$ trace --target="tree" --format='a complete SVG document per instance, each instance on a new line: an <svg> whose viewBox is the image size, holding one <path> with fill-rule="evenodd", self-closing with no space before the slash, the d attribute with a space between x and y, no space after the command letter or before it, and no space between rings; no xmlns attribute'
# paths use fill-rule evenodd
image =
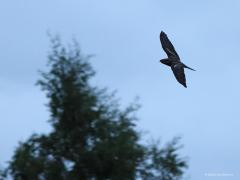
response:
<svg viewBox="0 0 240 180"><path fill-rule="evenodd" d="M2 168L0 170L0 180L4 180L6 178L6 174Z"/></svg>
<svg viewBox="0 0 240 180"><path fill-rule="evenodd" d="M8 168L8 172L14 179L25 180L35 180L39 179L54 180L82 180L91 179L102 180L107 179L120 180L135 179L139 178L144 179L160 179L165 180L180 179L187 165L184 159L177 154L179 147L177 138L164 147L160 149L156 143L152 145L144 145L140 143L141 133L136 130L136 121L137 119L135 114L139 107L137 103L130 104L126 109L121 109L114 95L108 93L106 89L100 89L91 85L90 80L95 74L89 62L90 56L83 56L78 47L76 42L68 49L63 46L58 38L52 38L52 49L49 55L49 65L50 67L48 72L41 72L41 78L37 83L46 93L49 100L48 107L51 115L50 122L53 128L51 133L43 135L33 134L26 142L20 143L13 156Z"/></svg>

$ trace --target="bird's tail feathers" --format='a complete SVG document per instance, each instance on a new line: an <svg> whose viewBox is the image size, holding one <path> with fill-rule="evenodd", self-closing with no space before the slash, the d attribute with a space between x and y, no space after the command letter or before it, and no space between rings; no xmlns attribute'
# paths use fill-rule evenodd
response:
<svg viewBox="0 0 240 180"><path fill-rule="evenodd" d="M184 67L189 69L193 71L197 71L196 70L189 67L184 64Z"/></svg>

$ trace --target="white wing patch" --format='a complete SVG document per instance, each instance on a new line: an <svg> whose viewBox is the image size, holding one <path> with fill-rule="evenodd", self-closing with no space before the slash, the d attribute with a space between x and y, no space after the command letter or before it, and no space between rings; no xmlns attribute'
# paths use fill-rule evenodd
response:
<svg viewBox="0 0 240 180"><path fill-rule="evenodd" d="M182 64L180 63L176 64L172 67L177 68L182 66Z"/></svg>
<svg viewBox="0 0 240 180"><path fill-rule="evenodd" d="M174 55L176 54L167 48L166 49L170 54Z"/></svg>

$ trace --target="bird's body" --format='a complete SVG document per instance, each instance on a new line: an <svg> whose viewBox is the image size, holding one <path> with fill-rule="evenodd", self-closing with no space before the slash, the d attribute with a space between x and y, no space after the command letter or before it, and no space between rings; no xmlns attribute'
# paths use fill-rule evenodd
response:
<svg viewBox="0 0 240 180"><path fill-rule="evenodd" d="M166 53L168 57L169 58L167 58L160 60L160 62L168 66L170 66L174 74L177 81L185 87L187 87L186 84L186 80L184 72L184 68L187 68L192 70L195 71L195 70L187 66L180 61L180 57L179 56L175 50L174 46L172 44L165 33L162 30L160 34L160 39L162 46L163 49Z"/></svg>

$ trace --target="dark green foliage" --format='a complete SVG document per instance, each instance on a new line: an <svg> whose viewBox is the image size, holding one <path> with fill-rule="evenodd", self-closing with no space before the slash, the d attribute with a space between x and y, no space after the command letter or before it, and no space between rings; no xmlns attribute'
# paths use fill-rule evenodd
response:
<svg viewBox="0 0 240 180"><path fill-rule="evenodd" d="M183 174L183 168L184 170L187 166L186 162L181 158L178 156L177 151L182 147L178 145L180 139L179 138L175 138L163 148L160 149L158 146L158 143L153 143L149 148L147 154L147 159L145 159L143 168L143 172L142 177L144 177L144 179L149 179L150 177L154 179L169 180L175 180L180 179Z"/></svg>
<svg viewBox="0 0 240 180"><path fill-rule="evenodd" d="M50 68L49 72L41 73L42 79L37 82L46 93L49 100L48 106L51 114L50 121L53 127L52 132L47 135L34 135L25 142L20 144L16 150L8 168L8 172L14 179L25 180L35 180L39 179L54 180L78 180L93 179L102 180L106 179L121 180L130 180L139 178L144 179L162 179L164 180L177 179L181 177L186 166L186 162L177 153L179 143L175 140L164 148L160 148L156 145L147 146L140 143L140 134L136 129L136 120L135 113L138 108L137 104L131 105L124 110L120 109L114 97L106 92L90 85L89 80L95 74L88 61L89 57L83 57L80 52L76 44L68 50L61 45L58 38L52 40L52 50L49 56L49 64Z"/></svg>
<svg viewBox="0 0 240 180"><path fill-rule="evenodd" d="M0 180L4 180L6 177L6 173L1 167L0 172Z"/></svg>

